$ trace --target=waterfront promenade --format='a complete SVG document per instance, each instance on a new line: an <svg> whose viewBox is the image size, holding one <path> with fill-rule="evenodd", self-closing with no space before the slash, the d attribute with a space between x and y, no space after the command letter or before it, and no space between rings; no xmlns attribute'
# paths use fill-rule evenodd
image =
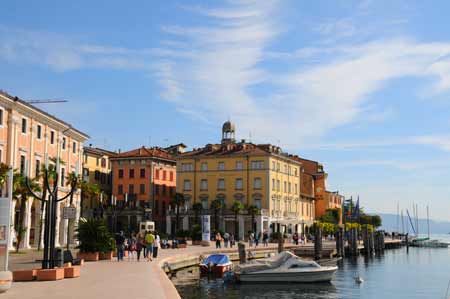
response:
<svg viewBox="0 0 450 299"><path fill-rule="evenodd" d="M157 259L152 262L140 261L142 262L130 261L124 257L124 262L110 261L86 262L81 269L81 277L77 278L51 282L15 282L9 291L0 295L0 299L15 299L19 298L36 299L53 299L76 298L90 299L99 298L153 298L162 299L166 298L175 299L180 297L177 291L161 267L165 260L181 259L209 252L230 252L230 249L216 249L212 243L210 247L194 246L189 246L183 249L169 249L161 250ZM25 255L13 256L11 260L11 269L19 269L33 268L36 264L31 263L37 255L35 251ZM269 248L276 250L278 244L269 244ZM233 247L232 252L237 252L237 247ZM285 245L290 247L291 243Z"/></svg>

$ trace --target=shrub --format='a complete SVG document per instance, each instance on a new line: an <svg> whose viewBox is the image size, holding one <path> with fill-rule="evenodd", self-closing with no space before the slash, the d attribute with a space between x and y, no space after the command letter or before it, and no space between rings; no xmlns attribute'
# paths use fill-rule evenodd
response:
<svg viewBox="0 0 450 299"><path fill-rule="evenodd" d="M190 234L190 236L193 241L201 241L202 239L202 229L201 225L195 224L194 226L193 224Z"/></svg>
<svg viewBox="0 0 450 299"><path fill-rule="evenodd" d="M80 243L78 247L81 252L108 252L113 250L115 246L114 240L108 229L106 224L103 220L90 218L91 219L80 218L77 230L77 237Z"/></svg>

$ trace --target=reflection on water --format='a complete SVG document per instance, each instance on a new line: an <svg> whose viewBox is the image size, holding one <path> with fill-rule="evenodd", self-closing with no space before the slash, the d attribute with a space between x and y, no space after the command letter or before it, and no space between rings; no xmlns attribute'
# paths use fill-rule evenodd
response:
<svg viewBox="0 0 450 299"><path fill-rule="evenodd" d="M244 284L226 283L221 278L203 277L199 279L199 268L182 269L172 280L183 299L204 298L208 299L225 298L229 299L240 298L244 299L263 298L267 299L310 298L421 298L444 298L447 285L450 279L450 249L410 248L410 252L406 255L406 248L385 251L384 255L370 257L360 256L356 258L347 258L338 264L339 269L332 283L318 284ZM359 274L365 281L361 284L356 284L354 280L355 274Z"/></svg>

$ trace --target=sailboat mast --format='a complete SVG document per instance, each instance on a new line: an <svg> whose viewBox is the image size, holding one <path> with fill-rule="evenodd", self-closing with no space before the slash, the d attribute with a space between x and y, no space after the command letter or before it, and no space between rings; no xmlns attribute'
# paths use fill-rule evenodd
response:
<svg viewBox="0 0 450 299"><path fill-rule="evenodd" d="M397 204L397 217L396 221L397 221L396 230L397 234L400 230L399 227L399 216L400 218L399 209L399 201Z"/></svg>
<svg viewBox="0 0 450 299"><path fill-rule="evenodd" d="M404 220L403 210L401 210L401 220L402 230L402 234L403 234L405 233Z"/></svg>
<svg viewBox="0 0 450 299"><path fill-rule="evenodd" d="M429 217L429 208L427 204L427 220L428 234L428 238L430 238L430 232Z"/></svg>
<svg viewBox="0 0 450 299"><path fill-rule="evenodd" d="M416 225L417 235L419 235L419 219L418 208L418 204L416 204Z"/></svg>

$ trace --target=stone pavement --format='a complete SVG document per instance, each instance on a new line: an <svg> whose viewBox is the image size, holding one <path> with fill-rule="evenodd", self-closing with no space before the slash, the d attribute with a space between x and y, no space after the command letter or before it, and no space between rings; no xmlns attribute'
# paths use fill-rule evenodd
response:
<svg viewBox="0 0 450 299"><path fill-rule="evenodd" d="M218 252L226 250L216 249L212 243L210 247L190 246L184 249L170 249L160 250L160 254L157 259L152 262L140 261L142 262L128 261L128 258L124 258L124 262L110 261L88 262L81 268L81 277L72 279L65 279L61 281L45 282L15 282L9 291L0 295L0 299L15 299L19 298L36 299L52 299L81 298L85 299L96 298L120 299L129 298L137 299L142 298L151 299L180 298L175 288L161 267L165 260L170 258L197 255L211 251ZM19 269L32 268L39 265L31 262L42 254L31 251L24 255L12 255L10 269ZM270 244L270 248L276 248L278 244ZM234 250L238 250L235 245Z"/></svg>

